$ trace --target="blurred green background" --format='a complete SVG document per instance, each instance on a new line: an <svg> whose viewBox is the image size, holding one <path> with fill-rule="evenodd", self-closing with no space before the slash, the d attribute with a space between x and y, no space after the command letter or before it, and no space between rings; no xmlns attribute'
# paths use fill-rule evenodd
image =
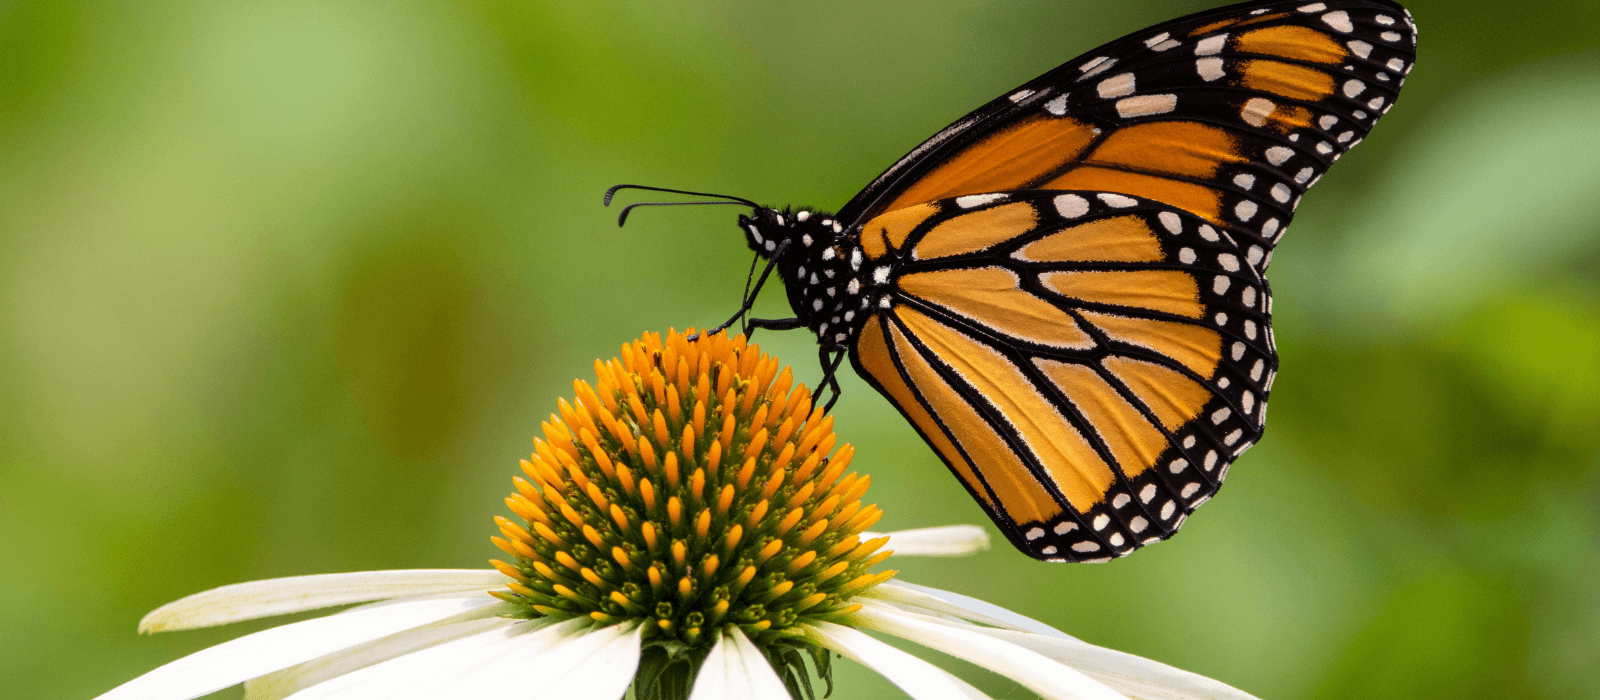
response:
<svg viewBox="0 0 1600 700"><path fill-rule="evenodd" d="M618 181L726 192L769 202L836 207L901 154L965 111L1108 39L1216 3L1142 0L909 2L468 2L13 2L0 5L0 687L8 698L88 698L161 663L262 625L139 637L135 621L158 604L226 582L362 569L482 566L517 461L557 397L639 331L716 323L735 307L749 260L730 208L644 211L620 231L599 195ZM1090 640L1213 676L1266 698L1600 698L1600 41L1600 5L1588 0L1415 0L1422 56L1396 111L1309 196L1272 269L1282 362L1267 440L1234 469L1228 487L1174 540L1105 566L1039 565L1004 546L970 560L897 561L906 578L990 599ZM852 375L836 412L892 528L988 521L888 404ZM815 380L813 341L796 331L756 338ZM888 683L847 662L839 664L840 698L892 697ZM1028 694L968 667L979 686L1004 699ZM784 312L781 294L767 295L768 316Z"/></svg>

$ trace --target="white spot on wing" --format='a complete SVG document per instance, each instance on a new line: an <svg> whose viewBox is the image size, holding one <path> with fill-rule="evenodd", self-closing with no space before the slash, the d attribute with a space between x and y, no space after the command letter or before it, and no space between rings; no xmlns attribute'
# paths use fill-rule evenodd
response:
<svg viewBox="0 0 1600 700"><path fill-rule="evenodd" d="M1352 40L1346 44L1356 55L1364 59L1369 58L1373 47L1372 45L1366 42L1358 40Z"/></svg>
<svg viewBox="0 0 1600 700"><path fill-rule="evenodd" d="M1165 32L1145 40L1144 43L1147 47L1153 47L1169 39L1170 37L1170 33Z"/></svg>
<svg viewBox="0 0 1600 700"><path fill-rule="evenodd" d="M1258 208L1254 201L1245 200L1240 202L1235 208L1235 213L1240 221L1249 221L1257 212Z"/></svg>
<svg viewBox="0 0 1600 700"><path fill-rule="evenodd" d="M1205 38L1201 40L1196 44L1195 55L1200 56L1209 56L1217 54L1221 52L1225 46L1228 35L1225 33Z"/></svg>
<svg viewBox="0 0 1600 700"><path fill-rule="evenodd" d="M1247 101L1241 110L1240 117L1248 124L1254 127L1261 127L1265 125L1267 119L1277 107L1274 102L1263 98L1257 97Z"/></svg>
<svg viewBox="0 0 1600 700"><path fill-rule="evenodd" d="M1079 80L1095 76L1109 69L1116 63L1116 59L1112 59L1107 57L1099 57L1085 64L1081 69L1084 73Z"/></svg>
<svg viewBox="0 0 1600 700"><path fill-rule="evenodd" d="M1233 183L1237 186L1247 191L1252 188L1255 182L1255 176L1248 174L1237 174L1233 179Z"/></svg>
<svg viewBox="0 0 1600 700"><path fill-rule="evenodd" d="M1275 146L1267 149L1266 154L1269 163L1275 166L1281 165L1293 156L1293 151L1287 147Z"/></svg>
<svg viewBox="0 0 1600 700"><path fill-rule="evenodd" d="M1230 272L1237 272L1240 268L1240 264L1238 258L1234 255L1230 253L1223 253L1218 255L1218 261L1222 268ZM1227 285L1225 283L1221 285L1223 290L1218 292L1219 294L1226 290Z"/></svg>
<svg viewBox="0 0 1600 700"><path fill-rule="evenodd" d="M1197 59L1196 64L1197 74L1204 80L1208 82L1214 81L1225 77L1224 66L1224 59L1213 57Z"/></svg>
<svg viewBox="0 0 1600 700"><path fill-rule="evenodd" d="M968 209L1008 198L1006 193L991 193L986 194L968 195L956 198L956 202L957 206L963 209Z"/></svg>
<svg viewBox="0 0 1600 700"><path fill-rule="evenodd" d="M1120 208L1125 208L1133 206L1138 203L1136 199L1122 195L1110 193L1102 193L1097 195L1099 199L1109 206Z"/></svg>
<svg viewBox="0 0 1600 700"><path fill-rule="evenodd" d="M1160 223L1171 233L1175 235L1182 233L1182 224L1181 219L1176 213L1168 211L1163 211L1158 216Z"/></svg>
<svg viewBox="0 0 1600 700"><path fill-rule="evenodd" d="M1089 212L1089 202L1082 197L1072 194L1064 194L1055 198L1054 203L1057 210L1064 218L1078 218Z"/></svg>
<svg viewBox="0 0 1600 700"><path fill-rule="evenodd" d="M1133 73L1122 73L1101 81L1097 86L1097 91L1100 97L1108 99L1130 95L1135 91L1135 78Z"/></svg>
<svg viewBox="0 0 1600 700"><path fill-rule="evenodd" d="M1044 108L1047 112L1060 117L1066 113L1067 95L1063 94L1045 103Z"/></svg>
<svg viewBox="0 0 1600 700"><path fill-rule="evenodd" d="M1291 196L1291 192L1287 186L1281 183L1273 185L1271 190L1271 194L1274 199L1281 203L1286 203Z"/></svg>
<svg viewBox="0 0 1600 700"><path fill-rule="evenodd" d="M1323 22L1334 29L1342 33L1351 33L1354 29L1347 11L1340 11L1330 12L1322 16Z"/></svg>
<svg viewBox="0 0 1600 700"><path fill-rule="evenodd" d="M1008 99L1013 102L1017 102L1034 94L1034 90L1021 90L1008 96Z"/></svg>
<svg viewBox="0 0 1600 700"><path fill-rule="evenodd" d="M1366 88L1365 83L1360 80L1352 79L1344 83L1343 90L1346 97L1353 98L1362 93Z"/></svg>
<svg viewBox="0 0 1600 700"><path fill-rule="evenodd" d="M1172 112L1176 106L1177 98L1176 94L1162 94L1158 95L1148 95L1124 98L1115 104L1120 117L1131 118Z"/></svg>

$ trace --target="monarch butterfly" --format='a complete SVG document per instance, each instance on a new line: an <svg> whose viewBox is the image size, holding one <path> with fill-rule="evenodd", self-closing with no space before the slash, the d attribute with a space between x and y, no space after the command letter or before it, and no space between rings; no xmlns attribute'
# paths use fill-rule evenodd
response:
<svg viewBox="0 0 1600 700"><path fill-rule="evenodd" d="M1242 3L1173 20L1110 42L984 105L927 140L869 184L835 215L807 208L778 211L737 197L624 185L630 187L713 197L754 209L737 219L750 247L769 264L731 323L742 319L774 266L785 284L794 319L746 319L753 328L809 328L818 335L827 388L842 358L898 408L1019 550L1046 561L1102 562L1173 535L1188 515L1217 491L1231 463L1260 439L1277 364L1265 270L1304 192L1391 107L1415 59L1416 28L1407 10L1390 0L1268 1Z"/></svg>

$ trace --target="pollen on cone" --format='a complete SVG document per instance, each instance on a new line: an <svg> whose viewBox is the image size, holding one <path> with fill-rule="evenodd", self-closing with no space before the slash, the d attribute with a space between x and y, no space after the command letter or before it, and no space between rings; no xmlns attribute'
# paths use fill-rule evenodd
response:
<svg viewBox="0 0 1600 700"><path fill-rule="evenodd" d="M644 623L646 642L667 641L703 649L734 624L759 646L794 635L791 625L838 619L854 608L849 597L893 575L869 570L888 555L882 538L862 543L858 533L882 517L878 507L861 503L870 479L848 472L855 452L848 444L835 447L834 421L790 369L739 337L668 332L624 343L615 359L593 363L594 381L575 380L572 399L560 399L513 480L514 492L505 500L515 519L497 518L493 543L510 557L493 563L509 580L495 596L522 607L529 617L587 618L607 625L632 619Z"/></svg>

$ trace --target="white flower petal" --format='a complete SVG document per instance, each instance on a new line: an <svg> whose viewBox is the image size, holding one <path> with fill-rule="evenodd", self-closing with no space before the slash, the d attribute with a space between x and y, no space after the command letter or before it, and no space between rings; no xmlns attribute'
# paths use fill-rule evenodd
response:
<svg viewBox="0 0 1600 700"><path fill-rule="evenodd" d="M989 700L988 696L951 674L917 657L902 651L850 627L826 622L819 622L805 629L809 636L818 643L879 673L899 687L915 700Z"/></svg>
<svg viewBox="0 0 1600 700"><path fill-rule="evenodd" d="M1000 627L1022 630L1048 636L1074 639L1065 633L1041 622L986 601L952 592L892 579L859 594L866 597L875 598L917 611L923 610Z"/></svg>
<svg viewBox="0 0 1600 700"><path fill-rule="evenodd" d="M339 676L305 689L291 696L295 700L319 700L334 698L341 700L470 697L486 692L493 681L503 681L526 665L570 640L587 635L589 620L577 619L553 624L546 621L507 621L499 627L432 646Z"/></svg>
<svg viewBox="0 0 1600 700"><path fill-rule="evenodd" d="M258 632L200 651L151 671L100 696L99 700L185 700L238 684L244 681L382 637L491 606L508 606L489 596L479 595L474 597L397 602L345 614L302 621Z"/></svg>
<svg viewBox="0 0 1600 700"><path fill-rule="evenodd" d="M927 556L946 557L967 556L989 549L989 538L987 532L975 525L954 525L948 526L904 530L885 533L863 532L859 537L863 541L887 535L891 538L886 548L901 556Z"/></svg>
<svg viewBox="0 0 1600 700"><path fill-rule="evenodd" d="M263 580L225 586L185 597L156 609L140 620L139 631L147 633L212 626L252 619L334 606L414 595L463 591L476 591L504 587L507 578L497 570L397 570L314 575Z"/></svg>
<svg viewBox="0 0 1600 700"><path fill-rule="evenodd" d="M491 607L483 609L483 619L455 620L427 625L344 650L309 662L289 667L248 681L245 688L245 700L279 700L306 688L381 662L453 640L513 624L512 620L496 617L504 610Z"/></svg>
<svg viewBox="0 0 1600 700"><path fill-rule="evenodd" d="M640 662L643 627L634 623L601 628L569 644L570 649L562 649L563 654L538 659L537 669L529 668L528 676L516 685L505 687L506 695L527 692L526 697L557 698L564 700L620 700L631 684ZM541 687L537 682L549 679L550 685Z"/></svg>
<svg viewBox="0 0 1600 700"><path fill-rule="evenodd" d="M787 690L765 655L736 627L732 627L730 632L722 636L711 650L695 679L689 700L791 700Z"/></svg>
<svg viewBox="0 0 1600 700"><path fill-rule="evenodd" d="M1073 669L1033 651L979 632L974 625L949 622L925 615L909 612L878 601L867 599L861 601L862 609L854 614L854 619L860 626L896 635L979 665L1009 677L1046 698L1094 700L1126 700L1123 695Z"/></svg>
<svg viewBox="0 0 1600 700"><path fill-rule="evenodd" d="M979 629L982 633L1006 640L1080 669L1086 674L1129 696L1143 700L1256 700L1253 696L1216 680L1134 655L1097 646L1073 639L1052 638L1007 630Z"/></svg>

